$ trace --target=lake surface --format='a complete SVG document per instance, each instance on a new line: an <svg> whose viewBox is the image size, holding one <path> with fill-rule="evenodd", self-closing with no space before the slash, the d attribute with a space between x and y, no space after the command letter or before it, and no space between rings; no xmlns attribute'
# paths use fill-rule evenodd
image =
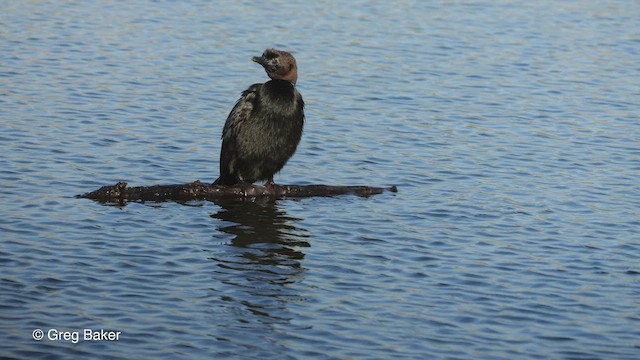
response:
<svg viewBox="0 0 640 360"><path fill-rule="evenodd" d="M0 3L0 232L0 358L104 358L439 359L640 359L640 5L637 1L431 2L316 2L312 4L183 1L131 2L11 2ZM399 192L368 197L346 196L238 204L192 203L132 203L125 206L104 205L73 196L124 180L132 186L212 181L217 177L221 130L227 115L242 90L267 78L262 69L249 59L271 46L292 51L301 69L297 87L307 103L305 133L296 154L275 179L279 184L312 184L398 186ZM117 341L84 341L83 329L121 332ZM32 338L35 329L44 331L41 342Z"/></svg>

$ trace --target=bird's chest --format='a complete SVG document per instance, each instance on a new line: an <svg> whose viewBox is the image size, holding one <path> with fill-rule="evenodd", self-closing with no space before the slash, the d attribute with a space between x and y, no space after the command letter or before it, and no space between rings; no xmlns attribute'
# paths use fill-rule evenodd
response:
<svg viewBox="0 0 640 360"><path fill-rule="evenodd" d="M246 145L261 152L280 151L288 147L295 142L296 144L300 137L301 129L296 125L296 121L286 114L272 113L268 115L257 117L253 119L254 123L250 126L245 128L246 132L244 137L246 141Z"/></svg>

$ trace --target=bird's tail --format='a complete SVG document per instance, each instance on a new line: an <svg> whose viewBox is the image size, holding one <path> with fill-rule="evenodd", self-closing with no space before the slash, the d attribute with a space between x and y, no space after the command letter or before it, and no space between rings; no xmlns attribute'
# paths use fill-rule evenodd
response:
<svg viewBox="0 0 640 360"><path fill-rule="evenodd" d="M238 183L237 179L234 176L221 174L213 183L212 185L224 185L229 186Z"/></svg>

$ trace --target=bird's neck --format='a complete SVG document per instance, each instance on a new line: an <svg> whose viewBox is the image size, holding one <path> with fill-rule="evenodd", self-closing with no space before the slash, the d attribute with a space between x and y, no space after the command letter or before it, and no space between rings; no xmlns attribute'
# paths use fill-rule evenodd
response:
<svg viewBox="0 0 640 360"><path fill-rule="evenodd" d="M263 85L262 93L269 97L279 97L277 98L286 97L290 97L294 96L295 92L294 85L290 82L286 80L275 79L267 82Z"/></svg>
<svg viewBox="0 0 640 360"><path fill-rule="evenodd" d="M269 74L269 77L273 80L285 80L289 82L293 85L295 86L298 77L297 68L296 66L293 66L287 73L283 75L279 74Z"/></svg>
<svg viewBox="0 0 640 360"><path fill-rule="evenodd" d="M259 92L260 106L264 108L275 109L279 109L283 112L291 112L296 111L300 101L300 96L295 89L291 82L284 80L271 80L263 84L263 85Z"/></svg>

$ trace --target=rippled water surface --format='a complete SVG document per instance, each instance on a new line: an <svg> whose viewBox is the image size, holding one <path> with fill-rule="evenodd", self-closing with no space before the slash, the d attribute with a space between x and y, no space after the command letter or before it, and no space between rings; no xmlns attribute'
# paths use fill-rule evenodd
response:
<svg viewBox="0 0 640 360"><path fill-rule="evenodd" d="M305 358L640 359L640 21L637 1L431 2L319 2L296 5L285 2L29 2L7 1L0 3L0 232L0 357L19 358ZM237 204L193 203L132 203L122 207L103 205L73 196L125 179L132 186L213 180L217 176L219 139L224 120L242 90L267 76L250 58L270 46L291 50L301 68L298 88L307 103L305 132L297 153L275 180L282 184L398 185L399 191L366 198L351 196ZM49 331L120 330L118 341L51 340ZM32 340L35 328L46 332L43 341Z"/></svg>

